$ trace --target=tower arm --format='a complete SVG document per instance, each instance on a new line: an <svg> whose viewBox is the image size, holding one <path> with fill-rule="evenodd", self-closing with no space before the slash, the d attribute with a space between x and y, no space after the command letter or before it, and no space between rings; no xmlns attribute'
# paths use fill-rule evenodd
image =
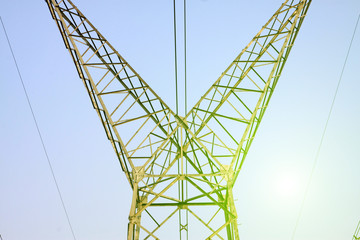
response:
<svg viewBox="0 0 360 240"><path fill-rule="evenodd" d="M292 47L295 39L311 2L311 0L285 1L270 19L223 73L219 78L202 97L186 116L186 121L192 135L190 141L196 141L210 157L215 165L229 165L235 173L234 178L236 179L262 118Z"/></svg>
<svg viewBox="0 0 360 240"><path fill-rule="evenodd" d="M138 166L142 166L156 155L157 151L169 141L176 145L177 142L173 133L176 131L177 124L175 115L170 109L139 75L78 9L70 0L46 0L53 18L56 22L65 44L71 55L79 75L87 90L93 106L101 120L107 136L111 143L123 169L131 185L133 185L132 169Z"/></svg>

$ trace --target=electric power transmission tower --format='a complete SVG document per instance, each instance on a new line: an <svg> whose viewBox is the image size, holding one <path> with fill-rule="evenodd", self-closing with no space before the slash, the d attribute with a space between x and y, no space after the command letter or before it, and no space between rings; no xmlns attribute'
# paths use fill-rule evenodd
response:
<svg viewBox="0 0 360 240"><path fill-rule="evenodd" d="M269 102L309 6L312 0L286 0L264 26L188 113L184 116L176 115L78 9L70 0L46 0L53 18L56 22L66 46L72 57L78 72L89 94L92 104L99 116L133 192L132 202L129 215L128 240L149 239L177 239L226 239L239 239L237 219L233 196L233 187Z"/></svg>
<svg viewBox="0 0 360 240"><path fill-rule="evenodd" d="M353 235L353 236L352 240L360 240L360 220L359 222Z"/></svg>

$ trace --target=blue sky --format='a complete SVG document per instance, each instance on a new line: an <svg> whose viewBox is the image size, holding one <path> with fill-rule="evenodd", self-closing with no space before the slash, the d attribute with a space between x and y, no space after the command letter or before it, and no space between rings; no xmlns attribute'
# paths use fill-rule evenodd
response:
<svg viewBox="0 0 360 240"><path fill-rule="evenodd" d="M240 225L239 230L242 239L257 240L287 240L291 237L314 159L360 9L360 2L356 0L313 1L297 39L234 190ZM6 27L24 81L77 238L87 240L125 238L131 197L130 189L85 90L44 1L1 1L0 14ZM56 189L3 31L0 30L0 101L3 107L0 116L0 233L4 240L43 240L72 239ZM295 238L297 240L329 240L350 239L360 218L360 163L359 134L360 110L359 79L360 33L358 28L348 60L331 117ZM172 1L116 0L93 1L73 0L79 8L165 102L174 108L175 102ZM245 46L280 5L282 0L235 1L193 0L187 3L188 23L187 27L188 95L189 108L193 105ZM179 83L183 86L182 21L180 10L178 14L179 42ZM283 180L294 182L291 192L283 191Z"/></svg>

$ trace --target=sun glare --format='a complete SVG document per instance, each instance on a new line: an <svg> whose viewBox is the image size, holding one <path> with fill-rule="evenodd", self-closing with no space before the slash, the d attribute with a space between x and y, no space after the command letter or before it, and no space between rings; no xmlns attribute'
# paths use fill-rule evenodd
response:
<svg viewBox="0 0 360 240"><path fill-rule="evenodd" d="M295 174L289 173L285 173L278 176L277 181L275 186L278 193L281 197L284 197L289 198L294 197L298 194L299 190L299 184L300 186L299 179Z"/></svg>

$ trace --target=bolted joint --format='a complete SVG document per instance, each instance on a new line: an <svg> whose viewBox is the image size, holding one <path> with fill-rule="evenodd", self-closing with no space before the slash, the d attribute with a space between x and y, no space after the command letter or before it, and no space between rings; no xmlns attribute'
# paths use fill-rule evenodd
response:
<svg viewBox="0 0 360 240"><path fill-rule="evenodd" d="M185 129L189 129L188 124L185 118L181 116L177 115L175 115L175 119L179 126L183 127Z"/></svg>
<svg viewBox="0 0 360 240"><path fill-rule="evenodd" d="M142 196L141 198L140 196L139 207L140 208L148 203L148 197L146 196Z"/></svg>
<svg viewBox="0 0 360 240"><path fill-rule="evenodd" d="M220 172L221 174L228 184L229 185L231 185L232 182L234 177L234 172L230 165L222 165L221 168Z"/></svg>
<svg viewBox="0 0 360 240"><path fill-rule="evenodd" d="M129 216L128 219L129 219L129 223L132 224L136 225L140 224L140 217L138 216Z"/></svg>
<svg viewBox="0 0 360 240"><path fill-rule="evenodd" d="M135 183L139 183L144 177L145 172L143 167L139 166L141 167L134 167L132 172L132 176L133 180Z"/></svg>

